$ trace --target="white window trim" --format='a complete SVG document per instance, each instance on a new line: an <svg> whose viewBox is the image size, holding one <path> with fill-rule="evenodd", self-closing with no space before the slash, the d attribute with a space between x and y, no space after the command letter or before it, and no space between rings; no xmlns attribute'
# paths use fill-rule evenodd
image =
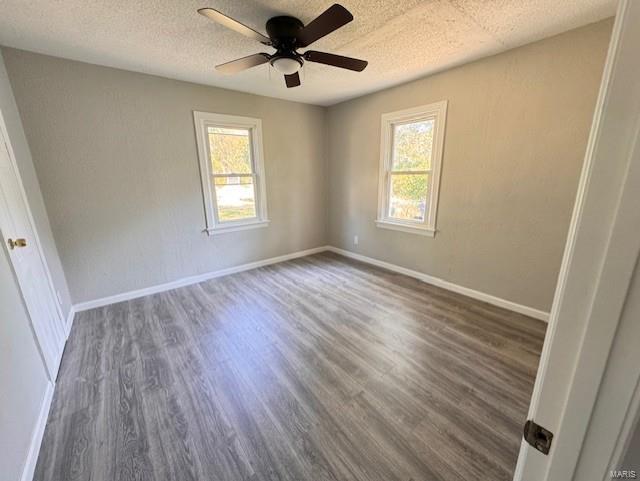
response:
<svg viewBox="0 0 640 481"><path fill-rule="evenodd" d="M436 223L441 167L443 152L447 105L447 100L400 111L382 114L381 123L381 136L378 205L378 216L375 222L378 227L434 237L436 232ZM411 122L428 119L435 118L432 155L432 183L428 203L429 208L424 222L407 221L391 218L387 215L389 199L393 141L392 136L394 124Z"/></svg>
<svg viewBox="0 0 640 481"><path fill-rule="evenodd" d="M254 118L204 112L193 111L196 133L196 137L205 210L206 231L209 235L225 233L268 226L266 190L263 159L262 124L260 119ZM216 199L211 180L213 176L210 162L209 141L207 133L207 127L241 128L248 129L250 133L255 186L256 218L245 220L219 222L217 216Z"/></svg>

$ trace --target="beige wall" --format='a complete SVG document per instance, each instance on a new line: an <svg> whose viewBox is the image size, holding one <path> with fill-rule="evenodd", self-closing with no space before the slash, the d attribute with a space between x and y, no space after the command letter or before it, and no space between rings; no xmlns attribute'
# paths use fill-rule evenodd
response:
<svg viewBox="0 0 640 481"><path fill-rule="evenodd" d="M77 303L133 290L252 261L319 246L325 243L326 222L325 108L273 99L3 48L6 64L30 145L73 301ZM262 118L270 227L208 237L204 232L204 214L193 121L192 110L250 116Z"/></svg>
<svg viewBox="0 0 640 481"><path fill-rule="evenodd" d="M549 310L551 304L612 25L611 19L403 85L328 108L329 200L329 241L332 245L423 272L442 279L538 309ZM437 101L449 100L436 236L432 238L377 228L374 222L376 218L381 114ZM359 235L359 246L353 245L353 235Z"/></svg>

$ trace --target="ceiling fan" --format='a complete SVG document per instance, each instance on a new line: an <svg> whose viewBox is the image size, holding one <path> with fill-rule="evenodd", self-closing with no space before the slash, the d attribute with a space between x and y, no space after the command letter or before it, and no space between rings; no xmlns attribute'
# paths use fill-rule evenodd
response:
<svg viewBox="0 0 640 481"><path fill-rule="evenodd" d="M199 13L230 29L256 40L264 45L274 47L277 51L273 54L263 53L258 53L215 66L218 71L229 74L233 74L268 62L277 70L284 74L286 86L290 88L300 86L299 70L306 61L319 63L360 72L366 68L368 61L318 51L310 50L299 54L298 49L307 47L316 41L343 26L353 20L352 14L342 5L334 4L306 26L297 18L289 16L278 16L270 18L266 23L266 29L268 37L235 20L212 8L203 8L198 10Z"/></svg>

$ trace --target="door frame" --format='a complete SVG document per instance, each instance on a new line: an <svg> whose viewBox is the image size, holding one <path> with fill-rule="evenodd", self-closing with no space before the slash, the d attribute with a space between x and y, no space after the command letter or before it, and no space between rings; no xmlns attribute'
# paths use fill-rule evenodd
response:
<svg viewBox="0 0 640 481"><path fill-rule="evenodd" d="M50 290L55 306L55 311L57 315L57 321L62 330L60 334L64 341L68 338L69 331L56 290L52 275L46 258L27 196L21 174L17 163L14 149L13 149L7 126L2 109L0 109L0 136L4 143L7 151L11 165L17 179L21 199L24 203L29 223L33 233L33 237L32 244L36 246L38 254L42 262L46 277L46 284ZM40 337L40 331L33 326L33 321L29 315L31 323L31 327L46 368L49 379L54 383L57 373L57 367L54 371L49 367L42 352L43 347L46 343ZM56 359L58 364L60 359ZM19 282L16 283L20 286Z"/></svg>
<svg viewBox="0 0 640 481"><path fill-rule="evenodd" d="M549 456L543 455L523 441L513 481L572 481L580 461L580 455L612 350L640 249L640 66L637 61L637 46L640 42L640 2L620 0L614 25L565 249L528 416L555 434ZM611 422L619 439L603 440L602 453L609 452L608 464L620 457L621 447L628 442L630 418L636 419L638 406L630 398L626 414ZM630 375L621 371L607 375Z"/></svg>

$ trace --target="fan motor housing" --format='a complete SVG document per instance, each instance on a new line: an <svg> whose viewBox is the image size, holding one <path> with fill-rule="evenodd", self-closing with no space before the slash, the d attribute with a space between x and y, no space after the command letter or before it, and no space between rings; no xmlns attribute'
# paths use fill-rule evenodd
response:
<svg viewBox="0 0 640 481"><path fill-rule="evenodd" d="M266 24L266 28L268 35L272 41L274 47L278 50L293 50L295 47L296 38L304 27L304 24L297 18L289 16L277 16L268 20Z"/></svg>

